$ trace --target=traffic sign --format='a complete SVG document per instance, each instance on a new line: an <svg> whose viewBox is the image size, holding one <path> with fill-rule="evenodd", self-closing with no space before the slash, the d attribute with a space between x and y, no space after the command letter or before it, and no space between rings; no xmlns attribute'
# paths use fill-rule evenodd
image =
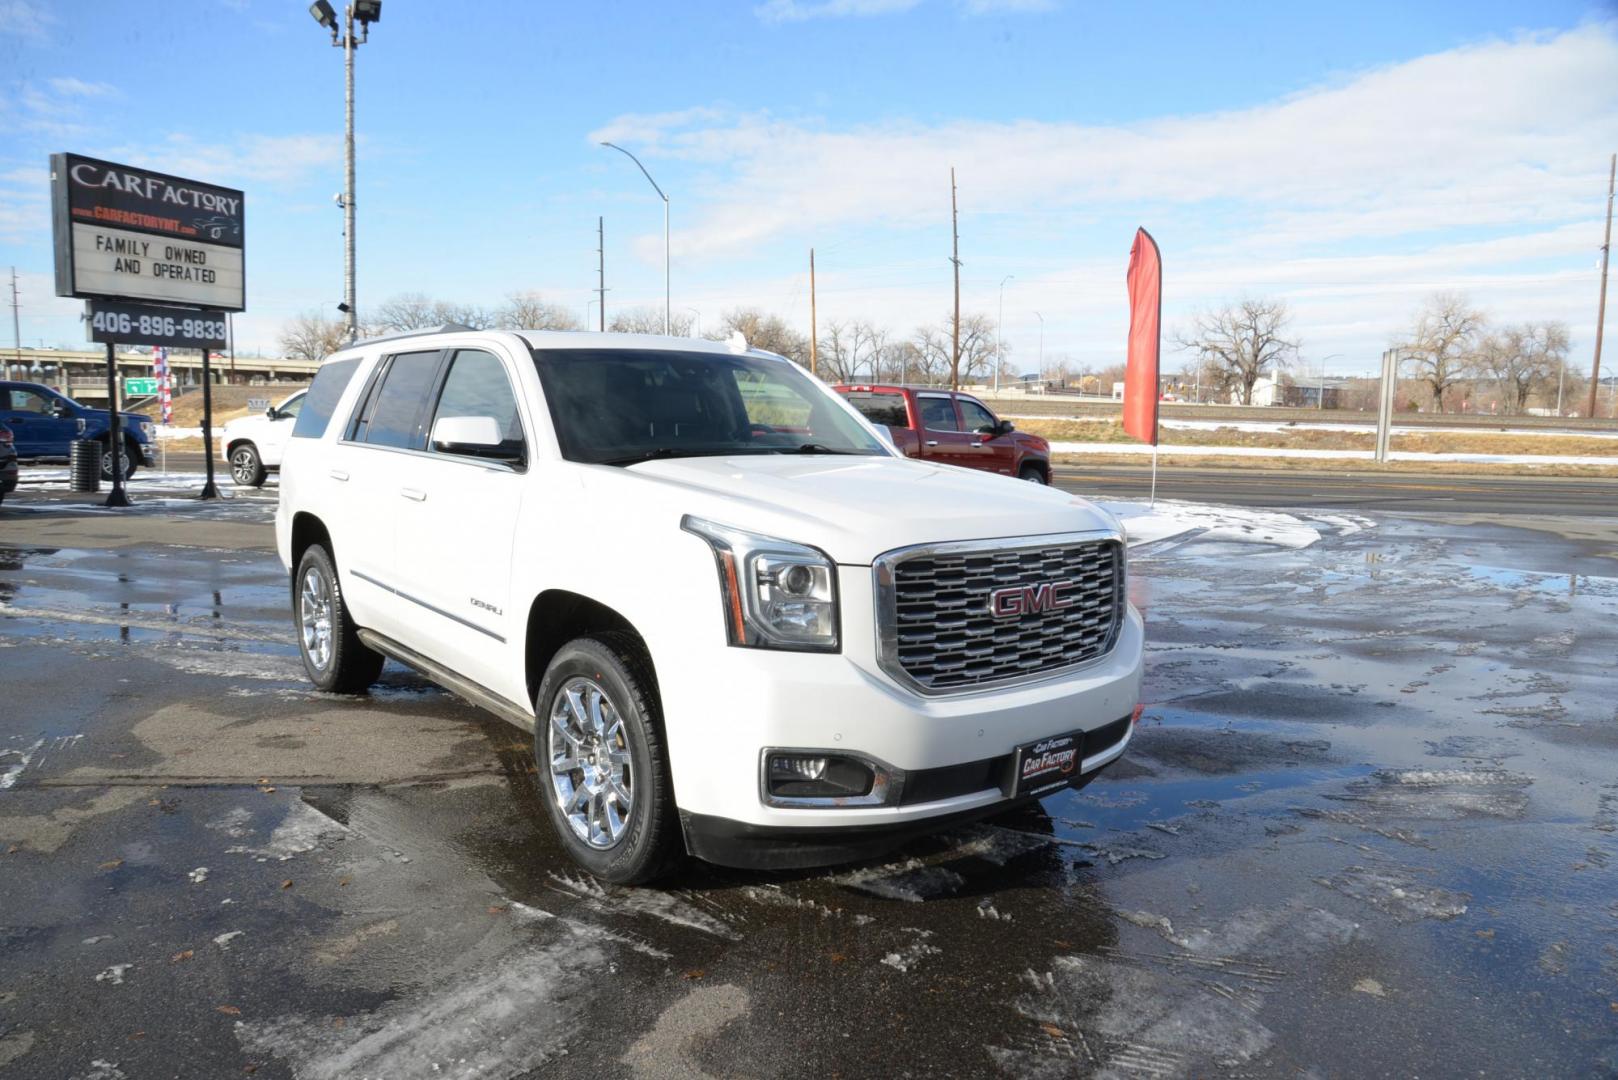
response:
<svg viewBox="0 0 1618 1080"><path fill-rule="evenodd" d="M154 377L129 377L124 380L124 392L127 397L138 397L155 396L159 389L159 380Z"/></svg>

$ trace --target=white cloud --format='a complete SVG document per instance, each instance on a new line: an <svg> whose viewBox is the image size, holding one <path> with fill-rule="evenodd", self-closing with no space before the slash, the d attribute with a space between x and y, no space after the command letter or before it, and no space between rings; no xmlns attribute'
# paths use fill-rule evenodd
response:
<svg viewBox="0 0 1618 1080"><path fill-rule="evenodd" d="M310 179L314 174L333 171L342 162L343 148L340 133L279 135L247 133L227 140L199 140L187 135L176 134L159 143L108 151L109 158L217 183L288 186ZM336 172L332 172L333 184L337 182Z"/></svg>
<svg viewBox="0 0 1618 1080"><path fill-rule="evenodd" d="M1128 125L1035 121L888 122L847 127L770 115L704 112L619 118L591 138L622 138L657 171L660 158L700 179L677 222L673 248L689 267L845 237L884 237L887 250L914 249L914 230L947 245L950 166L960 175L964 259L990 311L999 276L1016 271L1018 307L1063 312L1074 336L1089 315L1110 328L1122 299L1122 268L1133 226L1145 222L1164 246L1173 294L1186 308L1244 292L1281 291L1323 329L1375 320L1403 322L1429 288L1454 284L1498 305L1500 318L1540 303L1539 316L1582 320L1594 283L1582 284L1599 232L1600 198L1618 100L1618 26L1602 23L1564 33L1486 42L1360 72L1253 108L1166 117ZM864 289L865 305L887 321L937 318L948 272L940 256L893 288ZM1120 251L1101 258L1116 234Z"/></svg>
<svg viewBox="0 0 1618 1080"><path fill-rule="evenodd" d="M864 17L900 13L916 7L922 0L768 0L754 9L760 19L769 22L793 22L826 17Z"/></svg>
<svg viewBox="0 0 1618 1080"><path fill-rule="evenodd" d="M57 94L66 97L107 97L116 93L115 88L106 83L86 81L75 77L56 77L48 80L49 87Z"/></svg>
<svg viewBox="0 0 1618 1080"><path fill-rule="evenodd" d="M48 36L48 28L57 21L42 5L31 0L0 0L0 33L34 41L42 40Z"/></svg>

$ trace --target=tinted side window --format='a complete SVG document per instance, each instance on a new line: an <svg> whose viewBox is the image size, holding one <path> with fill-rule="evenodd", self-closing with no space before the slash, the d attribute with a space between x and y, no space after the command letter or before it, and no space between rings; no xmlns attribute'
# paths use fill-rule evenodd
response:
<svg viewBox="0 0 1618 1080"><path fill-rule="evenodd" d="M358 367L359 359L355 358L326 363L319 368L309 391L306 395L292 432L292 437L307 438L319 438L323 436L339 400Z"/></svg>
<svg viewBox="0 0 1618 1080"><path fill-rule="evenodd" d="M297 397L288 402L279 409L282 416L289 417L297 417L300 413L303 407L306 397Z"/></svg>
<svg viewBox="0 0 1618 1080"><path fill-rule="evenodd" d="M974 400L962 397L958 401L963 421L963 430L978 432L993 428L997 422L984 406Z"/></svg>
<svg viewBox="0 0 1618 1080"><path fill-rule="evenodd" d="M875 424L904 428L910 426L902 394L886 392L853 391L844 395L848 402L867 419Z"/></svg>
<svg viewBox="0 0 1618 1080"><path fill-rule="evenodd" d="M524 439L516 400L508 377L499 359L488 352L464 350L455 354L440 396L434 420L450 417L492 417L500 424L502 439L508 445L520 448Z"/></svg>
<svg viewBox="0 0 1618 1080"><path fill-rule="evenodd" d="M946 431L956 431L960 430L953 402L947 396L918 396L917 400L924 427L931 430Z"/></svg>
<svg viewBox="0 0 1618 1080"><path fill-rule="evenodd" d="M43 415L48 414L50 410L50 403L41 395L24 389L12 389L10 393L10 407L15 411L33 413Z"/></svg>
<svg viewBox="0 0 1618 1080"><path fill-rule="evenodd" d="M398 354L391 362L371 408L365 433L367 444L406 449L424 449L428 414L427 399L435 381L441 358L439 351Z"/></svg>

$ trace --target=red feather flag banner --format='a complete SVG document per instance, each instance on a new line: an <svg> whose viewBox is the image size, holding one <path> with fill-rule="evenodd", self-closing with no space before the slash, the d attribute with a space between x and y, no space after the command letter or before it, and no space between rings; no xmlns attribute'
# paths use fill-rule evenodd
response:
<svg viewBox="0 0 1618 1080"><path fill-rule="evenodd" d="M1130 302L1130 324L1127 347L1123 402L1123 426L1125 433L1153 446L1152 500L1155 504L1156 461L1159 432L1159 370L1161 335L1161 262L1158 246L1149 233L1142 228L1136 231L1126 279Z"/></svg>

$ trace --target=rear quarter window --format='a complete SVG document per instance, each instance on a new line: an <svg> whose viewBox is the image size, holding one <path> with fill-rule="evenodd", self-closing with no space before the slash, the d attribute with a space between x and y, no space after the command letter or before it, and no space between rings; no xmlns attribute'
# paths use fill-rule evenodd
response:
<svg viewBox="0 0 1618 1080"><path fill-rule="evenodd" d="M348 384L357 370L359 357L327 363L319 368L308 392L303 399L291 435L295 438L320 438L324 435L330 420Z"/></svg>
<svg viewBox="0 0 1618 1080"><path fill-rule="evenodd" d="M861 391L849 391L843 395L852 406L873 424L904 428L910 426L903 395L896 393Z"/></svg>

